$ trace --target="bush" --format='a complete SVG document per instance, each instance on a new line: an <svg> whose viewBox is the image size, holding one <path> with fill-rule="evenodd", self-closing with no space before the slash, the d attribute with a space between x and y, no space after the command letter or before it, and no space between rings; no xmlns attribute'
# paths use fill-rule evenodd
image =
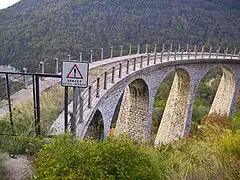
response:
<svg viewBox="0 0 240 180"><path fill-rule="evenodd" d="M54 138L52 143L45 145L38 155L38 157L34 163L37 178L42 179L132 179L160 179L156 164L152 160L151 155L138 146L134 145L134 143L127 138L122 137L118 139L112 138L105 142L85 141L72 141L70 135L66 135Z"/></svg>

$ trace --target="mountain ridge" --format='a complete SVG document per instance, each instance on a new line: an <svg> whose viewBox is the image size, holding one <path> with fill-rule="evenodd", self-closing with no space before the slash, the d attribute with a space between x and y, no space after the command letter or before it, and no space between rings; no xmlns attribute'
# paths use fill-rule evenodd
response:
<svg viewBox="0 0 240 180"><path fill-rule="evenodd" d="M133 0L129 2L128 0L106 0L102 1L92 0L23 0L6 9L0 11L0 64L10 64L15 66L20 69L26 67L33 71L37 70L39 61L45 60L48 67L49 72L52 68L52 62L55 57L64 58L69 53L76 56L79 51L84 52L84 59L88 59L87 55L90 49L97 51L98 55L95 54L95 59L99 56L99 47L105 48L105 57L108 53L107 49L111 46L115 46L115 50L119 45L138 44L143 45L147 43L151 44L155 43L159 44L172 42L176 44L190 44L207 45L211 44L215 46L222 45L220 46L240 47L240 40L239 36L240 32L240 13L239 9L232 9L225 5L226 1L208 0L209 1L201 0L197 1L191 0L173 0L169 1L159 0ZM234 1L230 1L226 3L237 3Z"/></svg>

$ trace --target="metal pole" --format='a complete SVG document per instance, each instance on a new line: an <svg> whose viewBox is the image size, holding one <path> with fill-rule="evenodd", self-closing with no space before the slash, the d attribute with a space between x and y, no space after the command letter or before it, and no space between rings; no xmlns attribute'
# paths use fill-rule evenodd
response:
<svg viewBox="0 0 240 180"><path fill-rule="evenodd" d="M36 117L37 121L36 134L36 135L40 135L41 131L40 118L40 88L39 79L39 75L37 75L35 76L36 86L36 111L37 119Z"/></svg>
<svg viewBox="0 0 240 180"><path fill-rule="evenodd" d="M170 44L170 50L172 53L173 45L173 44Z"/></svg>
<svg viewBox="0 0 240 180"><path fill-rule="evenodd" d="M231 60L233 57L233 51L231 51Z"/></svg>
<svg viewBox="0 0 240 180"><path fill-rule="evenodd" d="M73 87L73 117L71 119L71 127L72 139L76 139L76 130L77 114L78 98L78 91L76 87Z"/></svg>
<svg viewBox="0 0 240 180"><path fill-rule="evenodd" d="M65 123L64 122L65 126L65 133L69 132L68 131L68 87L65 87L65 91L64 104L64 121Z"/></svg>
<svg viewBox="0 0 240 180"><path fill-rule="evenodd" d="M7 92L8 100L9 112L10 122L12 129L12 133L14 136L15 133L13 124L12 113L12 112L11 97L9 83L9 77L7 72L6 75L6 80Z"/></svg>
<svg viewBox="0 0 240 180"><path fill-rule="evenodd" d="M187 44L186 50L188 53L189 48L189 44Z"/></svg>
<svg viewBox="0 0 240 180"><path fill-rule="evenodd" d="M183 59L183 50L181 50L181 59Z"/></svg>
<svg viewBox="0 0 240 180"><path fill-rule="evenodd" d="M35 81L35 77L36 76L32 75L33 90L33 103L34 113L35 127L35 132L37 135L37 116L36 101L36 94Z"/></svg>

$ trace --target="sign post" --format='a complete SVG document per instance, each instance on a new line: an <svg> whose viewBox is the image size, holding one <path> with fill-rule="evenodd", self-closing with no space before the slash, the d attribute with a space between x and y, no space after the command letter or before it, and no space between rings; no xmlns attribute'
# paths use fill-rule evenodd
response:
<svg viewBox="0 0 240 180"><path fill-rule="evenodd" d="M73 139L77 138L76 137L76 128L78 109L78 101L79 93L78 88L87 88L88 86L89 72L89 64L88 62L68 61L64 61L62 65L62 77L61 82L62 86L73 87L73 112L71 120L71 130ZM80 115L80 121L82 121L83 113L82 108L84 107L80 107L80 112L79 117ZM82 98L81 96L80 98L80 106L82 106L83 105Z"/></svg>

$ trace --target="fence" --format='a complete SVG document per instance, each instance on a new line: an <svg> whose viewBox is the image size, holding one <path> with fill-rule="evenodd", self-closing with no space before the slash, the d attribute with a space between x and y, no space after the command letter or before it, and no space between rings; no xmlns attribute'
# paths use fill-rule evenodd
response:
<svg viewBox="0 0 240 180"><path fill-rule="evenodd" d="M43 135L41 129L41 115L42 117L41 110L41 92L46 92L53 93L55 92L50 92L51 87L57 88L55 87L60 86L60 81L61 75L55 74L25 73L27 72L0 72L1 77L2 75L1 85L2 89L1 94L3 94L0 107L0 124L3 118L10 121L11 131L0 131L0 135L11 135L16 136L20 135L15 132L16 128L14 122L15 117L13 112L15 107L19 103L28 102L32 102L33 106L31 110L33 115L32 123L34 124L34 134L38 136L39 135ZM70 88L66 87L60 90L62 90L58 95L59 97L55 97L61 99L61 95L65 103L60 106L64 107L65 115L64 122L65 120L65 132L68 128L68 105L70 100L69 97L69 89ZM17 77L15 76L19 77L18 82L19 88L16 88L16 81L14 81L12 77ZM55 120L54 118L50 120ZM59 100L59 104L61 100Z"/></svg>

